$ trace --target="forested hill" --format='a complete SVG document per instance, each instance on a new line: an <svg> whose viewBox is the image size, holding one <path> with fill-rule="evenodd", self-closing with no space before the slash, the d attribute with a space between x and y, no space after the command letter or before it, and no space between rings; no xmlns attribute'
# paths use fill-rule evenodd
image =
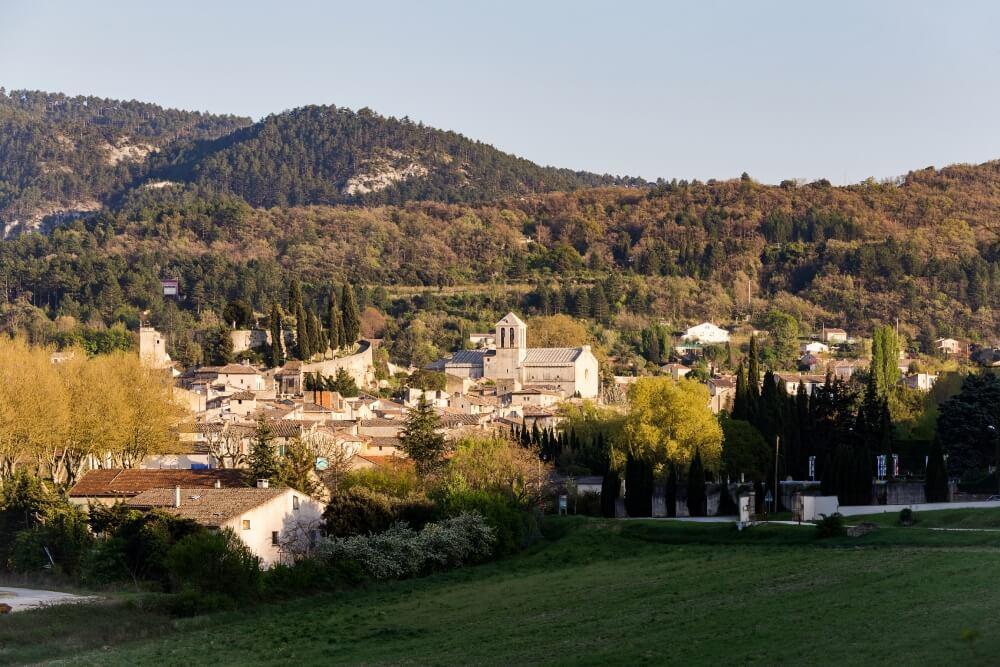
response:
<svg viewBox="0 0 1000 667"><path fill-rule="evenodd" d="M0 87L0 222L7 233L23 228L36 228L45 218L63 219L99 209L109 196L146 173L149 156L176 141L210 139L227 134L251 123L250 119L168 109L147 103L21 90L6 91Z"/></svg>
<svg viewBox="0 0 1000 667"><path fill-rule="evenodd" d="M214 141L190 143L158 158L152 178L192 182L204 187L236 194L255 207L320 204L379 204L421 200L449 202L485 202L511 196L627 182L613 177L542 166L453 132L435 129L409 120L383 117L367 109L355 111L333 106L310 106L275 115Z"/></svg>

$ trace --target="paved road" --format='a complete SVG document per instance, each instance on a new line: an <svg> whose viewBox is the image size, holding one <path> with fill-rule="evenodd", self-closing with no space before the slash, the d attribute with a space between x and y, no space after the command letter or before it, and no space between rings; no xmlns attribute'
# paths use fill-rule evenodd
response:
<svg viewBox="0 0 1000 667"><path fill-rule="evenodd" d="M968 501L966 502L938 503L925 503L905 505L901 504L895 505L840 506L839 511L843 516L854 516L884 513L897 513L906 507L914 511L928 511L954 509L977 508L1000 508L1000 501Z"/></svg>
<svg viewBox="0 0 1000 667"><path fill-rule="evenodd" d="M14 611L22 611L26 609L52 604L87 601L93 598L54 591L9 587L0 587L0 602L10 605Z"/></svg>

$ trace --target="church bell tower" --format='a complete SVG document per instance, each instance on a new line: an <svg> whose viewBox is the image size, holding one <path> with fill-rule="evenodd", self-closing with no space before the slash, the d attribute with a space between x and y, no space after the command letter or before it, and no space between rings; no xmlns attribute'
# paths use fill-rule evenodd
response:
<svg viewBox="0 0 1000 667"><path fill-rule="evenodd" d="M495 333L496 355L495 373L497 379L513 379L521 382L521 365L525 358L527 347L527 328L525 323L512 312L510 312L496 324Z"/></svg>

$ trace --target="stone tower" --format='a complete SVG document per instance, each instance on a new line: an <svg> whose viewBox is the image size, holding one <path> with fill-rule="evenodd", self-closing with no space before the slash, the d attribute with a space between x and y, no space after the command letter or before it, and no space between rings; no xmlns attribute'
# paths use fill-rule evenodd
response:
<svg viewBox="0 0 1000 667"><path fill-rule="evenodd" d="M520 367L526 356L527 344L527 328L525 323L511 311L496 324L495 335L496 353L494 370L496 379L512 379L520 381L521 377Z"/></svg>

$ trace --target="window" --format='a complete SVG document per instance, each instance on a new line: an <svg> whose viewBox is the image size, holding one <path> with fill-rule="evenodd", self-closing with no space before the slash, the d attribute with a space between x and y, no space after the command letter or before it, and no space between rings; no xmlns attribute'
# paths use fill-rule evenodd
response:
<svg viewBox="0 0 1000 667"><path fill-rule="evenodd" d="M297 496L293 496L292 501L292 506L293 510L298 510L299 508L299 497Z"/></svg>
<svg viewBox="0 0 1000 667"><path fill-rule="evenodd" d="M271 536L271 540L272 546L279 546L279 532L277 531L272 531Z"/></svg>
<svg viewBox="0 0 1000 667"><path fill-rule="evenodd" d="M250 530L250 520L248 520L244 519L243 521L242 519L242 529L245 530Z"/></svg>

